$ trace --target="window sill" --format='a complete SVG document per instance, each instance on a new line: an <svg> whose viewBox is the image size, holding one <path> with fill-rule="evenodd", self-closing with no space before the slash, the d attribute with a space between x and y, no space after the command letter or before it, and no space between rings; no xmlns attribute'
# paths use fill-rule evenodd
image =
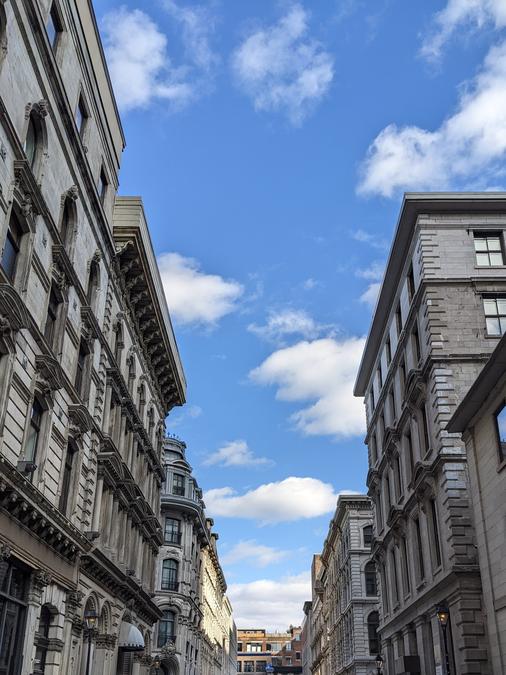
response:
<svg viewBox="0 0 506 675"><path fill-rule="evenodd" d="M474 267L475 270L480 270L501 269L506 269L506 265L505 264L501 265L479 265L475 264Z"/></svg>

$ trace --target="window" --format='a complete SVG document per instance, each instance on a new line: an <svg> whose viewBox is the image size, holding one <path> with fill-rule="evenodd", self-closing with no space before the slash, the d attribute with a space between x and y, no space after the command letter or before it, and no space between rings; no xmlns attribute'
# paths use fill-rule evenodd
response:
<svg viewBox="0 0 506 675"><path fill-rule="evenodd" d="M60 234L64 247L67 247L70 242L73 224L73 213L71 205L69 199L66 199L64 205L61 224L60 229Z"/></svg>
<svg viewBox="0 0 506 675"><path fill-rule="evenodd" d="M92 260L90 264L90 269L88 281L87 294L87 301L89 306L93 309L95 309L95 305L96 297L99 285L99 278L100 274L98 264L96 260Z"/></svg>
<svg viewBox="0 0 506 675"><path fill-rule="evenodd" d="M409 460L410 471L412 476L414 468L414 458L412 440L409 426L405 434L405 439L407 452Z"/></svg>
<svg viewBox="0 0 506 675"><path fill-rule="evenodd" d="M255 672L254 663L254 661L245 661L244 664L244 672L246 673L250 673Z"/></svg>
<svg viewBox="0 0 506 675"><path fill-rule="evenodd" d="M391 361L391 344L390 337L388 337L385 344L385 350L387 367L390 365Z"/></svg>
<svg viewBox="0 0 506 675"><path fill-rule="evenodd" d="M247 643L246 647L246 651L249 652L256 652L254 653L262 652L262 643Z"/></svg>
<svg viewBox="0 0 506 675"><path fill-rule="evenodd" d="M62 31L62 24L55 5L56 4L52 3L46 26L46 30L48 37L50 43L53 51L56 51L58 44Z"/></svg>
<svg viewBox="0 0 506 675"><path fill-rule="evenodd" d="M69 499L71 492L74 458L77 453L78 448L73 441L68 441L63 470L62 486L59 503L59 510L63 513L68 516L70 511L71 500Z"/></svg>
<svg viewBox="0 0 506 675"><path fill-rule="evenodd" d="M85 343L82 339L81 341L78 352L75 381L74 383L77 391L82 398L84 393L84 388L86 364L88 355L88 351Z"/></svg>
<svg viewBox="0 0 506 675"><path fill-rule="evenodd" d="M102 167L100 171L97 187L97 189L101 203L104 204L105 199L107 191L108 183L104 168Z"/></svg>
<svg viewBox="0 0 506 675"><path fill-rule="evenodd" d="M242 652L243 648L242 642L238 642L237 645L237 650L238 652Z"/></svg>
<svg viewBox="0 0 506 675"><path fill-rule="evenodd" d="M241 672L242 670L242 663L241 661L237 661L237 672Z"/></svg>
<svg viewBox="0 0 506 675"><path fill-rule="evenodd" d="M392 387L389 392L388 396L390 411L390 426L395 426L394 423L396 419L396 409L395 392L393 386Z"/></svg>
<svg viewBox="0 0 506 675"><path fill-rule="evenodd" d="M30 462L35 462L39 441L43 414L44 410L38 399L34 397L30 419L24 455L25 461Z"/></svg>
<svg viewBox="0 0 506 675"><path fill-rule="evenodd" d="M428 424L427 407L425 403L421 410L421 419L422 437L420 440L425 453L428 453L431 447L429 429Z"/></svg>
<svg viewBox="0 0 506 675"><path fill-rule="evenodd" d="M412 336L413 352L414 364L415 368L417 367L421 358L421 348L418 329L417 324L413 329Z"/></svg>
<svg viewBox="0 0 506 675"><path fill-rule="evenodd" d="M376 439L374 434L372 434L369 441L369 445L371 453L371 464L375 464L375 463L377 459L377 454Z"/></svg>
<svg viewBox="0 0 506 675"><path fill-rule="evenodd" d="M115 359L120 367L121 365L121 353L124 346L123 335L123 328L121 322L118 322L116 329L115 337L114 352Z"/></svg>
<svg viewBox="0 0 506 675"><path fill-rule="evenodd" d="M400 384L401 398L404 396L406 380L406 371L405 362L406 361L402 360L399 365L399 378Z"/></svg>
<svg viewBox="0 0 506 675"><path fill-rule="evenodd" d="M419 518L414 519L416 541L418 560L418 569L420 581L425 579L425 572L423 554L423 547L421 534L421 530Z"/></svg>
<svg viewBox="0 0 506 675"><path fill-rule="evenodd" d="M177 579L178 575L178 562L173 559L167 559L163 561L162 572L162 581L161 586L162 590L169 590L176 591L178 588L178 583Z"/></svg>
<svg viewBox="0 0 506 675"><path fill-rule="evenodd" d="M87 108L85 104L82 94L79 97L77 107L76 109L75 122L81 138L83 137L86 128L88 117L89 117Z"/></svg>
<svg viewBox="0 0 506 675"><path fill-rule="evenodd" d="M399 589L397 567L397 563L394 549L392 549L391 552L392 581L392 584L394 593L394 597L395 603L399 603Z"/></svg>
<svg viewBox="0 0 506 675"><path fill-rule="evenodd" d="M41 608L41 612L38 629L35 635L35 641L36 650L33 671L34 675L42 675L46 672L45 668L46 664L47 653L49 648L49 632L51 624L51 613L47 605L45 605Z"/></svg>
<svg viewBox="0 0 506 675"><path fill-rule="evenodd" d="M373 412L375 408L375 407L374 386L374 384L371 388L370 396L371 404L371 412Z"/></svg>
<svg viewBox="0 0 506 675"><path fill-rule="evenodd" d="M432 534L434 553L435 564L439 567L442 563L441 550L440 545L437 512L435 500L431 498L430 502L430 506L432 529Z"/></svg>
<svg viewBox="0 0 506 675"><path fill-rule="evenodd" d="M15 276L23 232L17 216L13 210L10 217L9 224L3 251L1 265L3 270L13 284Z"/></svg>
<svg viewBox="0 0 506 675"><path fill-rule="evenodd" d="M407 286L409 302L411 303L413 298L415 294L415 285L413 267L411 266L408 273L407 278Z"/></svg>
<svg viewBox="0 0 506 675"><path fill-rule="evenodd" d="M383 528L383 520L382 507L381 494L382 493L378 492L376 498L376 517L377 531L380 532Z"/></svg>
<svg viewBox="0 0 506 675"><path fill-rule="evenodd" d="M178 474L174 474L173 479L173 494L179 496L185 496L185 479L184 475Z"/></svg>
<svg viewBox="0 0 506 675"><path fill-rule="evenodd" d="M48 305L46 322L44 332L44 336L49 346L53 349L54 343L58 314L58 310L60 302L55 293L53 288L51 287Z"/></svg>
<svg viewBox="0 0 506 675"><path fill-rule="evenodd" d="M378 386L379 390L381 390L383 383L382 374L381 365L377 367Z"/></svg>
<svg viewBox="0 0 506 675"><path fill-rule="evenodd" d="M396 325L397 337L399 337L402 331L402 317L400 304L398 304L395 314L395 321Z"/></svg>
<svg viewBox="0 0 506 675"><path fill-rule="evenodd" d="M402 477L400 458L397 454L394 461L394 473L396 492L396 496L397 502L400 500L402 493L403 488Z"/></svg>
<svg viewBox="0 0 506 675"><path fill-rule="evenodd" d="M363 535L364 547L369 547L372 545L373 535L373 529L372 525L368 525L363 528Z"/></svg>
<svg viewBox="0 0 506 675"><path fill-rule="evenodd" d="M495 414L496 429L498 442L498 449L499 459L502 463L506 458L506 404L503 404L499 410Z"/></svg>
<svg viewBox="0 0 506 675"><path fill-rule="evenodd" d="M403 573L403 580L405 592L407 594L409 594L411 589L410 586L410 580L408 559L408 555L406 537L402 537L401 544L402 559Z"/></svg>
<svg viewBox="0 0 506 675"><path fill-rule="evenodd" d="M29 118L27 132L24 145L24 151L29 164L32 169L34 168L35 162L37 155L37 150L39 142L39 135L33 114L31 114Z"/></svg>
<svg viewBox="0 0 506 675"><path fill-rule="evenodd" d="M506 331L506 297L489 297L483 299L487 334L491 336L498 336L503 335Z"/></svg>
<svg viewBox="0 0 506 675"><path fill-rule="evenodd" d="M386 499L387 511L389 510L392 504L391 490L390 479L388 472L385 477L385 485Z"/></svg>
<svg viewBox="0 0 506 675"><path fill-rule="evenodd" d="M474 232L474 244L476 256L476 262L478 266L500 266L504 265L504 257L502 243L502 233L498 232L482 233Z"/></svg>
<svg viewBox="0 0 506 675"><path fill-rule="evenodd" d="M1 654L0 666L2 673L16 673L20 672L23 656L24 630L27 607L27 597L29 574L25 569L7 561L2 561L0 565L0 640Z"/></svg>
<svg viewBox="0 0 506 675"><path fill-rule="evenodd" d="M158 631L158 636L157 645L159 649L170 641L175 642L175 627L176 623L175 618L175 613L170 610L163 610L162 617L159 622Z"/></svg>
<svg viewBox="0 0 506 675"><path fill-rule="evenodd" d="M375 656L380 653L380 646L378 634L379 622L379 613L375 611L369 615L367 620L368 634L369 650L369 654Z"/></svg>
<svg viewBox="0 0 506 675"><path fill-rule="evenodd" d="M165 529L164 538L166 543L179 544L181 543L180 521L174 518L166 517L165 520Z"/></svg>
<svg viewBox="0 0 506 675"><path fill-rule="evenodd" d="M377 596L377 587L376 568L374 562L370 562L366 564L364 571L365 577L365 588L367 596Z"/></svg>
<svg viewBox="0 0 506 675"><path fill-rule="evenodd" d="M301 654L300 652L296 652L295 657L296 660L301 660Z"/></svg>
<svg viewBox="0 0 506 675"><path fill-rule="evenodd" d="M286 665L290 665L292 664L292 660L291 657L286 657L285 660Z"/></svg>
<svg viewBox="0 0 506 675"><path fill-rule="evenodd" d="M266 668L267 662L265 661L256 661L256 672L266 672Z"/></svg>
<svg viewBox="0 0 506 675"><path fill-rule="evenodd" d="M385 565L386 564L382 563L381 568L381 582L382 590L383 612L386 613L389 611L389 593L388 586L386 580L386 574Z"/></svg>

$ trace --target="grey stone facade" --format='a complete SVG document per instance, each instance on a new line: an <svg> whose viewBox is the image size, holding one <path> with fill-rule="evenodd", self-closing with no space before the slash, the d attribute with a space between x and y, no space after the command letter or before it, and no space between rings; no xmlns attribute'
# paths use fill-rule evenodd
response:
<svg viewBox="0 0 506 675"><path fill-rule="evenodd" d="M490 645L490 657L493 673L506 673L506 462L505 426L506 412L506 337L503 337L492 354L489 360L455 412L447 427L449 431L462 433L466 445L475 527L483 589L484 606Z"/></svg>
<svg viewBox="0 0 506 675"><path fill-rule="evenodd" d="M485 314L486 302L506 291L506 266L478 263L477 241L489 233L501 235L506 222L506 195L502 193L457 194L406 194L354 393L366 397L367 437L369 452L368 488L375 510L375 542L373 550L380 569L381 591L381 639L386 674L405 673L435 675L446 672L446 660L443 633L436 614L437 606L448 605L450 618L447 632L450 674L491 673L466 452L459 435L446 431L447 422L499 340Z"/></svg>
<svg viewBox="0 0 506 675"><path fill-rule="evenodd" d="M206 518L202 493L185 457L186 445L175 437L165 438L163 449L165 480L161 494L161 520L164 532L164 541L158 555L155 590L155 600L163 616L156 628L153 654L159 656L161 672L173 675L231 675L236 672L236 633L230 604L226 595L226 583L218 559L216 544L217 535L212 530L212 521Z"/></svg>
<svg viewBox="0 0 506 675"><path fill-rule="evenodd" d="M10 675L63 675L149 673L151 661L151 630L160 613L152 598L157 552L163 541L158 515L164 469L160 458L166 417L173 406L184 403L186 386L141 202L138 198L117 197L118 175L124 139L90 1L8 0L0 5L0 200L0 566L1 588L0 647L3 671ZM94 624L84 622L91 614L97 616Z"/></svg>
<svg viewBox="0 0 506 675"><path fill-rule="evenodd" d="M320 675L369 675L379 650L377 637L378 619L378 597L376 565L371 556L372 530L372 503L366 495L345 495L339 497L336 511L330 525L313 583L313 597L317 596L321 607L317 615L313 614L312 636L317 642L315 651L312 657L312 673Z"/></svg>

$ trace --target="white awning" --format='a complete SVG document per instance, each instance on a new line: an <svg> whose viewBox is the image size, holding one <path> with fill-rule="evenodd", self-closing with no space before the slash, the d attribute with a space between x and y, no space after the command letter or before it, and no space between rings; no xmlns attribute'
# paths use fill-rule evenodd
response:
<svg viewBox="0 0 506 675"><path fill-rule="evenodd" d="M118 648L127 651L143 651L145 647L143 636L139 629L134 625L124 620L121 625L119 636Z"/></svg>

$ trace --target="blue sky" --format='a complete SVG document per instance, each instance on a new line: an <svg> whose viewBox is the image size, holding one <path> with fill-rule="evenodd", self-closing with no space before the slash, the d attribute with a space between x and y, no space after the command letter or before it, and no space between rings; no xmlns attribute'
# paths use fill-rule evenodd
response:
<svg viewBox="0 0 506 675"><path fill-rule="evenodd" d="M281 628L301 620L303 601L309 597L309 571L312 553L320 552L339 491L365 491L366 459L362 403L352 398L351 390L404 190L499 189L505 184L503 159L506 151L506 5L503 0L200 0L158 0L121 3L105 0L96 6L127 139L120 185L121 194L142 194L188 381L188 404L169 416L168 428L186 441L191 462L220 536L220 552L239 626L254 625Z"/></svg>

